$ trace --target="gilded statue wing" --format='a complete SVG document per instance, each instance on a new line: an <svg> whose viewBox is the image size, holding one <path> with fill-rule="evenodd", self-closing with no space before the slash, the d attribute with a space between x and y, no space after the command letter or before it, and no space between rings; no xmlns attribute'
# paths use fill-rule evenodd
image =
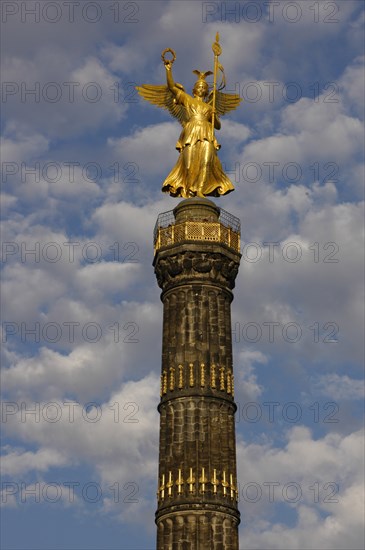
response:
<svg viewBox="0 0 365 550"><path fill-rule="evenodd" d="M235 94L229 94L218 91L216 91L216 98L215 96L216 103L215 108L216 106L216 111L219 115L223 116L228 112L237 108L240 103L242 99L239 95ZM208 103L212 105L213 101L213 91L209 94Z"/></svg>
<svg viewBox="0 0 365 550"><path fill-rule="evenodd" d="M144 84L140 86L136 86L137 91L144 99L157 106L168 110L172 116L178 120L183 127L187 121L186 112L184 106L177 103L173 94L166 85L154 85ZM177 87L184 91L183 85L177 83Z"/></svg>

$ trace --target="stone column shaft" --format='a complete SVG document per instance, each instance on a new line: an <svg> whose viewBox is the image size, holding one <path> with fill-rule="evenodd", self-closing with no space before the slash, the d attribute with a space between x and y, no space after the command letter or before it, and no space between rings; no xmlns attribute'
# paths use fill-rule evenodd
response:
<svg viewBox="0 0 365 550"><path fill-rule="evenodd" d="M174 210L175 222L159 233L160 246L156 250L154 263L158 284L162 288L163 316L163 332L160 415L160 436L157 524L157 550L238 550L238 526L240 519L237 503L237 475L236 470L234 381L232 358L231 317L230 305L233 298L232 291L240 260L239 245L231 243L238 237L219 222L220 210L208 199L189 199L180 203ZM166 239L166 245L161 247L161 237Z"/></svg>

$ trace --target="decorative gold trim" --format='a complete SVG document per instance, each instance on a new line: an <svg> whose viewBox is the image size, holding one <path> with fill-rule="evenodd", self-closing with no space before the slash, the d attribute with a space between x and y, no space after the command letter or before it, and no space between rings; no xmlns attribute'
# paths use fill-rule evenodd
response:
<svg viewBox="0 0 365 550"><path fill-rule="evenodd" d="M211 366L211 388L215 389L216 387L216 366L217 365L213 364Z"/></svg>
<svg viewBox="0 0 365 550"><path fill-rule="evenodd" d="M182 486L184 485L184 481L182 477L182 473L181 469L178 469L178 481L177 479L176 484L178 488L178 494L179 496L182 492Z"/></svg>
<svg viewBox="0 0 365 550"><path fill-rule="evenodd" d="M167 490L168 488L168 496L171 496L172 494L173 481L172 480L172 473L173 472L169 471L169 480L166 484Z"/></svg>
<svg viewBox="0 0 365 550"><path fill-rule="evenodd" d="M218 471L215 469L213 469L213 476L211 482L213 485L213 493L216 494L217 492L217 488L219 484L219 479L218 481L216 473Z"/></svg>
<svg viewBox="0 0 365 550"><path fill-rule="evenodd" d="M208 480L205 475L205 469L206 468L202 467L202 473L200 479L199 477L199 482L201 486L200 490L201 490L202 493L205 493L206 489L206 484L208 481Z"/></svg>
<svg viewBox="0 0 365 550"><path fill-rule="evenodd" d="M232 393L232 387L231 378L231 374L228 370L227 372L227 393L230 394Z"/></svg>
<svg viewBox="0 0 365 550"><path fill-rule="evenodd" d="M194 492L195 477L193 475L193 468L190 468L189 471L189 479L188 477L187 482L189 485L189 492L192 493Z"/></svg>
<svg viewBox="0 0 365 550"><path fill-rule="evenodd" d="M220 391L225 391L234 398L234 376L231 370L227 369L223 366L219 367L215 364L211 364L207 374L207 365L202 362L198 371L198 380L200 376L200 385L202 388L207 387L213 389L217 389L217 382ZM178 364L177 385L176 382L176 368L171 365L168 370L164 369L160 378L160 398L169 391L173 391L177 388L182 390L184 387L184 376L185 368L183 364ZM195 384L195 370L194 363L188 363L188 370L189 387L193 388ZM217 378L217 369L218 371L218 381Z"/></svg>
<svg viewBox="0 0 365 550"><path fill-rule="evenodd" d="M179 369L178 388L181 389L182 389L184 384L183 383L183 365L179 364L178 369Z"/></svg>
<svg viewBox="0 0 365 550"><path fill-rule="evenodd" d="M237 490L237 489L234 484L233 479L233 474L230 474L230 497L233 501L234 500Z"/></svg>
<svg viewBox="0 0 365 550"><path fill-rule="evenodd" d="M173 391L175 386L175 369L174 367L170 367L169 369L170 373L170 382L169 387L170 391Z"/></svg>
<svg viewBox="0 0 365 550"><path fill-rule="evenodd" d="M223 366L219 368L220 374L220 390L224 391L225 389L225 369Z"/></svg>
<svg viewBox="0 0 365 550"><path fill-rule="evenodd" d="M201 387L204 387L205 385L205 364L203 363L201 363L200 368L201 370L200 375L201 375L200 379L200 383Z"/></svg>
<svg viewBox="0 0 365 550"><path fill-rule="evenodd" d="M225 244L236 251L240 253L240 234L230 228L218 222L185 221L181 223L169 225L168 227L159 227L155 239L155 253L161 247L186 240L220 242Z"/></svg>
<svg viewBox="0 0 365 550"><path fill-rule="evenodd" d="M165 497L165 474L162 474L162 478L160 488L159 486L159 491L161 499L164 499Z"/></svg>
<svg viewBox="0 0 365 550"><path fill-rule="evenodd" d="M162 393L165 394L167 393L167 372L165 369L163 372L163 382Z"/></svg>
<svg viewBox="0 0 365 550"><path fill-rule="evenodd" d="M189 363L189 383L190 387L193 387L194 385L194 367L193 363Z"/></svg>
<svg viewBox="0 0 365 550"><path fill-rule="evenodd" d="M227 472L223 471L223 478L221 483L223 487L223 495L226 496L227 494L227 489L229 486L229 484L227 480L226 479L226 473Z"/></svg>

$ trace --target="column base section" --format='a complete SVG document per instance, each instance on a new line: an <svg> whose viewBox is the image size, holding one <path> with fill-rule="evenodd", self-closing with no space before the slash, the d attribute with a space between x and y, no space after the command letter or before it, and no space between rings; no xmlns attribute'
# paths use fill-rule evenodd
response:
<svg viewBox="0 0 365 550"><path fill-rule="evenodd" d="M231 509L229 513L226 508L222 506L204 505L190 505L184 510L185 506L173 506L167 511L156 513L157 535L157 550L239 550L238 527L240 520L239 511L235 512Z"/></svg>

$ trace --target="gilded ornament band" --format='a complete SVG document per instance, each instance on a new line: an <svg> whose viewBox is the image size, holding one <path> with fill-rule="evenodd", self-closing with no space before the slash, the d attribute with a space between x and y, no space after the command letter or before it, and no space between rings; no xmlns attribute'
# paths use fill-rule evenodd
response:
<svg viewBox="0 0 365 550"><path fill-rule="evenodd" d="M161 375L160 390L160 397L166 395L168 391L173 392L177 390L182 390L187 387L193 388L198 382L201 388L209 388L224 392L233 397L234 397L234 376L231 369L213 364L209 367L204 363L200 363L199 368L200 377L196 378L195 373L195 367L194 363L190 363L186 366L179 364L176 369L173 365L168 369L164 369ZM187 371L185 375L186 368Z"/></svg>
<svg viewBox="0 0 365 550"><path fill-rule="evenodd" d="M161 482L158 489L157 496L158 500L163 500L167 497L171 497L175 496L174 485L176 489L177 496L181 496L185 493L192 494L196 493L196 489L200 493L205 493L210 491L213 495L222 496L238 501L238 492L237 485L234 481L234 477L233 473L229 473L225 470L221 471L221 476L218 475L218 469L214 468L210 480L203 466L200 470L197 484L194 470L191 466L188 470L188 477L184 480L182 469L178 468L177 479L174 480L173 472L170 470L167 475L162 474L161 478Z"/></svg>

